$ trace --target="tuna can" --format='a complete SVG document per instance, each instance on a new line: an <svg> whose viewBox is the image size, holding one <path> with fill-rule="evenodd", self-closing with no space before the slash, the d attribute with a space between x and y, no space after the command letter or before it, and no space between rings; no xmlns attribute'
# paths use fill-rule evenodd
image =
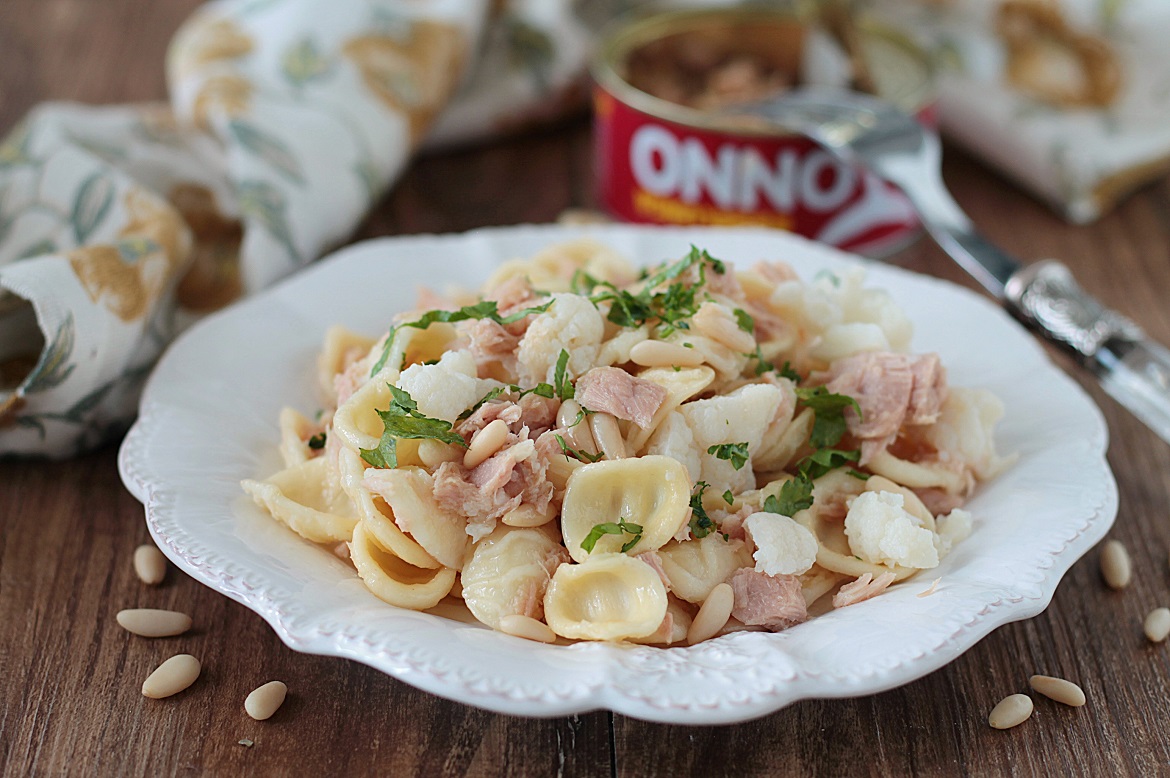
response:
<svg viewBox="0 0 1170 778"><path fill-rule="evenodd" d="M596 178L600 205L618 220L641 223L767 226L787 230L840 248L873 256L887 255L906 245L922 231L910 201L892 185L840 162L809 139L716 112L720 99L741 102L768 97L795 83L846 85L850 78L848 57L829 35L815 27L813 15L792 10L727 9L661 13L623 24L603 42L593 66ZM915 47L891 31L859 24L858 46L878 95L934 126L934 89L928 62Z"/></svg>

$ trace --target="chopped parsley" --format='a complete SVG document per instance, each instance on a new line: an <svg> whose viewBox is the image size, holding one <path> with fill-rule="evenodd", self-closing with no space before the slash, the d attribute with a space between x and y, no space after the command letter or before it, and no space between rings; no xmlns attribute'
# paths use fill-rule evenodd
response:
<svg viewBox="0 0 1170 778"><path fill-rule="evenodd" d="M493 388L472 406L464 411L457 418L458 422L464 420L471 416L485 404L492 401L506 393L512 393L517 395L517 401L528 394L533 394L550 399L554 398L555 392L552 385L545 383L540 383L529 389L523 389L519 386L514 384Z"/></svg>
<svg viewBox="0 0 1170 778"><path fill-rule="evenodd" d="M754 320L752 316L742 309L736 307L733 312L739 328L751 335L754 330Z"/></svg>
<svg viewBox="0 0 1170 778"><path fill-rule="evenodd" d="M728 461L737 472L744 467L749 457L748 442L734 443L718 444L708 447L707 453L715 456L716 458Z"/></svg>
<svg viewBox="0 0 1170 778"><path fill-rule="evenodd" d="M693 246L687 256L645 277L642 290L636 294L618 288L609 282L601 281L581 271L574 275L571 285L572 290L592 291L591 301L595 303L608 302L612 304L606 318L618 326L634 328L656 318L659 322L660 336L665 337L677 330L687 330L691 326L686 320L697 311L696 291L706 283L707 267L721 275L727 272L723 262L710 256L706 251ZM693 267L698 267L699 279L696 283L674 280ZM673 281L661 292L654 289Z"/></svg>
<svg viewBox="0 0 1170 778"><path fill-rule="evenodd" d="M622 518L617 522L599 523L593 527L581 544L581 548L588 553L592 553L598 541L605 535L632 535L631 539L622 545L621 551L626 552L633 548L642 538L643 529L642 525L631 523Z"/></svg>
<svg viewBox="0 0 1170 778"><path fill-rule="evenodd" d="M326 443L326 432L319 432L308 439L307 444L310 449L315 450L323 449Z"/></svg>
<svg viewBox="0 0 1170 778"><path fill-rule="evenodd" d="M376 411L384 427L378 446L373 449L360 449L361 458L372 466L382 468L397 468L396 443L398 439L433 439L467 448L467 444L461 436L452 431L452 424L445 420L427 417L417 410L417 404L406 391L388 384L392 397L389 407L384 411Z"/></svg>
<svg viewBox="0 0 1170 778"><path fill-rule="evenodd" d="M592 455L587 452L573 448L568 445L560 434L555 434L555 438L566 458L572 457L584 462L593 463L599 461L604 455L602 452Z"/></svg>
<svg viewBox="0 0 1170 778"><path fill-rule="evenodd" d="M734 504L734 496L730 489L728 489L723 493L722 497L729 506Z"/></svg>
<svg viewBox="0 0 1170 778"><path fill-rule="evenodd" d="M797 478L786 482L782 485L779 496L770 495L765 499L763 507L764 511L790 517L794 516L798 511L811 507L813 503L813 485L810 479L798 476Z"/></svg>
<svg viewBox="0 0 1170 778"><path fill-rule="evenodd" d="M825 386L807 388L798 387L796 391L797 397L803 405L813 409L815 416L814 426L810 438L810 444L816 448L821 448L835 446L845 434L847 427L845 412L851 406L861 417L861 410L855 398L846 395L830 393Z"/></svg>
<svg viewBox="0 0 1170 778"><path fill-rule="evenodd" d="M855 399L846 395L830 393L824 386L808 388L797 388L796 393L800 402L814 411L814 423L809 442L814 448L813 452L799 461L796 466L796 478L783 483L778 496L769 495L764 502L764 511L790 516L813 505L813 481L834 469L858 462L861 451L835 449L847 430L845 411L852 406L860 415L860 408ZM850 474L863 479L869 476L854 469L849 469ZM786 362L783 370L788 370L789 366Z"/></svg>
<svg viewBox="0 0 1170 778"><path fill-rule="evenodd" d="M562 349L555 366L553 389L556 395L563 401L571 399L575 396L575 389L573 384L566 374L566 370L570 357L567 350Z"/></svg>
<svg viewBox="0 0 1170 778"><path fill-rule="evenodd" d="M790 362L786 360L781 368L779 368L778 372L780 376L788 379L799 385L802 379L800 375L796 370L792 368Z"/></svg>
<svg viewBox="0 0 1170 778"><path fill-rule="evenodd" d="M371 370L370 376L377 374L385 364L391 350L396 333L404 327L425 329L436 323L452 323L475 319L489 319L501 325L507 325L521 320L528 315L542 313L548 310L553 301L537 306L520 310L506 316L500 316L496 301L485 300L473 305L463 307L455 311L441 310L428 311L417 320L391 327L384 344L381 356Z"/></svg>
<svg viewBox="0 0 1170 778"><path fill-rule="evenodd" d="M690 506L692 510L692 516L689 522L690 529L695 538L700 539L707 536L716 529L716 524L709 516L705 510L702 499L705 491L710 487L706 481L700 481L695 484L695 491L690 498Z"/></svg>

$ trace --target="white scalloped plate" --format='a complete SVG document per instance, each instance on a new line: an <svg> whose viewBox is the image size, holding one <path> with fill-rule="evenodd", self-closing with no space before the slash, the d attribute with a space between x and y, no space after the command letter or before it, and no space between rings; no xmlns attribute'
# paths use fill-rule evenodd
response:
<svg viewBox="0 0 1170 778"><path fill-rule="evenodd" d="M641 719L688 724L729 723L764 715L802 698L862 696L906 683L945 665L1001 624L1041 613L1068 567L1106 534L1117 512L1117 487L1105 460L1107 430L1101 414L1076 384L1049 362L1039 345L992 302L951 284L870 262L868 284L887 288L916 323L914 350L940 352L953 385L990 387L1004 400L1007 412L998 434L999 449L1021 455L1013 469L981 489L968 506L976 518L975 531L940 567L871 601L830 613L778 634L736 633L692 647L662 648L592 643L556 647L533 643L442 615L402 611L369 594L348 565L275 523L243 497L237 482L276 471L277 414L284 405L315 411L313 362L327 325L338 323L372 335L385 329L393 313L411 306L417 285L478 285L502 259L529 255L553 242L589 234L648 264L679 256L694 242L723 259L745 263L776 257L792 263L804 277L859 260L782 232L606 226L579 228L525 226L452 235L391 238L354 245L283 283L197 324L168 350L146 387L139 420L126 438L118 460L125 485L145 504L148 527L163 552L188 574L256 611L295 650L356 659L428 692L502 713L551 717L605 707ZM942 578L935 595L917 598L936 575Z"/></svg>

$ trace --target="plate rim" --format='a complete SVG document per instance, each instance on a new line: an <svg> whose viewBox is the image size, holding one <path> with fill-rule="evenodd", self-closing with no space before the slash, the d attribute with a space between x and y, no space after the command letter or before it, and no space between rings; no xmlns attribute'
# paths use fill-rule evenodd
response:
<svg viewBox="0 0 1170 778"><path fill-rule="evenodd" d="M1061 579L1071 566L1107 533L1116 517L1118 499L1116 483L1106 459L1108 429L1098 407L1079 385L1058 368L1038 344L1033 343L1038 359L1086 404L1095 423L1087 451L1103 480L1099 503L1086 507L1080 529L1056 548L1046 549L1049 564L1044 566L1037 596L1000 597L948 635L935 640L932 648L861 675L837 676L826 686L826 675L798 671L767 690L706 705L655 705L653 700L615 687L609 679L566 687L568 691L526 697L505 686L452 680L458 674L398 655L364 649L356 636L341 634L317 619L302 624L290 618L274 597L174 545L163 533L163 521L173 509L167 489L151 482L147 449L159 418L153 399L157 367L145 387L140 415L123 442L118 455L119 472L127 488L144 505L149 532L162 551L184 572L262 616L287 646L301 652L354 659L426 691L451 699L504 714L549 717L605 708L640 719L677 724L728 724L765 715L802 699L860 696L880 692L913 681L949 663L1003 624L1036 616L1048 606ZM879 266L927 280L974 299L1003 317L1008 316L989 300L961 286L891 265L865 260L782 233L769 230L669 228L617 225L571 229L556 224L484 228L460 233L384 237L352 244L273 286L196 323L175 342L196 336L210 322L278 297L287 286L311 283L318 274L330 272L329 267L356 255L407 242L449 244L486 237L534 233L546 242L589 234L613 232L692 233L732 233L742 237L757 234L774 242L791 240L805 248L867 267ZM175 349L169 347L158 366L166 365Z"/></svg>

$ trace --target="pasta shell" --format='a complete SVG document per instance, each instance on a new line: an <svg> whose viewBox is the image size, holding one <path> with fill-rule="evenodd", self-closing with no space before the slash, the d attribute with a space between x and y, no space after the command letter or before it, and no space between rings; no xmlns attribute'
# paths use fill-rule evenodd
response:
<svg viewBox="0 0 1170 778"><path fill-rule="evenodd" d="M456 328L448 323L436 322L423 329L412 327L398 326L392 333L394 339L382 368L370 381L375 381L395 383L402 370L411 365L440 359L443 354L458 336Z"/></svg>
<svg viewBox="0 0 1170 778"><path fill-rule="evenodd" d="M742 540L725 540L715 532L703 538L669 542L657 552L663 569L670 581L672 594L690 603L701 604L715 586L726 581L737 569L754 566L751 550Z"/></svg>
<svg viewBox="0 0 1170 778"><path fill-rule="evenodd" d="M350 556L360 577L373 594L390 604L414 610L423 610L434 606L447 595L454 585L456 572L450 568L424 569L409 564L381 546L366 531L360 523L355 529L350 544Z"/></svg>
<svg viewBox="0 0 1170 778"><path fill-rule="evenodd" d="M411 537L432 557L444 566L460 571L470 540L466 530L466 520L461 517L441 510L433 495L433 479L426 471L416 467L403 467L396 469L367 469L365 476L364 485L385 500L397 526Z"/></svg>
<svg viewBox="0 0 1170 778"><path fill-rule="evenodd" d="M683 606L679 600L668 595L667 613L663 620L655 631L644 637L630 638L629 642L634 643L667 646L686 642L687 636L692 620L691 613Z"/></svg>
<svg viewBox="0 0 1170 778"><path fill-rule="evenodd" d="M625 554L606 553L590 556L583 564L565 564L558 567L544 596L545 617L549 626L560 636L573 639L616 640L648 636L659 628L667 612L667 592L659 576L649 565Z"/></svg>
<svg viewBox="0 0 1170 778"><path fill-rule="evenodd" d="M279 452L286 468L292 467L306 461L310 458L310 451L305 441L313 432L316 425L310 420L298 411L290 407L286 407L281 410L278 421L281 437Z"/></svg>
<svg viewBox="0 0 1170 778"><path fill-rule="evenodd" d="M307 539L319 543L332 543L349 540L357 520L354 508L344 493L330 485L332 478L326 459L318 457L281 471L265 481L244 480L241 485L257 504L266 510L276 519Z"/></svg>
<svg viewBox="0 0 1170 778"><path fill-rule="evenodd" d="M373 492L363 484L366 467L364 462L352 451L342 450L339 460L343 484L357 508L357 514L367 533L373 536L382 547L387 549L406 562L417 567L432 569L440 566L439 562L435 559L413 539L402 531L395 522L392 510L381 496Z"/></svg>
<svg viewBox="0 0 1170 778"><path fill-rule="evenodd" d="M519 614L538 619L542 617L545 591L554 570L567 559L564 549L546 533L538 529L502 527L477 544L461 572L462 596L469 609L478 620L495 629L499 629L500 620L507 615Z"/></svg>
<svg viewBox="0 0 1170 778"><path fill-rule="evenodd" d="M641 539L630 551L640 553L659 549L680 530L688 517L691 485L686 468L676 460L663 456L643 457L593 463L580 467L569 477L562 507L561 527L566 547L575 561L584 561L590 554L580 545L597 524L624 520L642 527ZM594 546L593 553L615 552L631 539L625 535L603 535Z"/></svg>
<svg viewBox="0 0 1170 778"><path fill-rule="evenodd" d="M644 429L631 425L630 435L627 441L628 450L632 452L640 452L658 427L680 404L704 391L715 380L715 372L707 365L676 370L670 367L658 367L646 368L637 374L638 378L656 383L667 390L667 397L655 412L649 425Z"/></svg>
<svg viewBox="0 0 1170 778"><path fill-rule="evenodd" d="M326 333L325 340L317 362L317 374L319 387L324 397L332 399L335 395L334 378L347 368L355 353L367 354L374 345L374 340L353 332L340 325L334 325Z"/></svg>

